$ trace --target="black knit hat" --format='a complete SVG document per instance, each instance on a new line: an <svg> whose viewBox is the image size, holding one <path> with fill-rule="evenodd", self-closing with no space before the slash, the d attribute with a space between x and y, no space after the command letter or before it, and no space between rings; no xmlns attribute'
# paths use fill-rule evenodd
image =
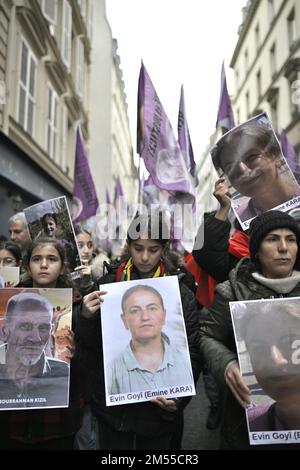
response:
<svg viewBox="0 0 300 470"><path fill-rule="evenodd" d="M264 237L272 230L280 228L286 228L292 230L295 234L297 238L298 247L300 248L300 229L298 224L293 217L284 212L276 210L272 210L262 214L258 216L251 222L249 232L250 238L249 245L251 260L255 262L255 257L259 249L260 244ZM298 251L298 256L300 254Z"/></svg>

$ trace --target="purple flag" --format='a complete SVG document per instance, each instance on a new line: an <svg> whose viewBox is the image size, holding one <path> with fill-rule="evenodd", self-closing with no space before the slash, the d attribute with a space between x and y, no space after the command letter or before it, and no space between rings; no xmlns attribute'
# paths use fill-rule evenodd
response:
<svg viewBox="0 0 300 470"><path fill-rule="evenodd" d="M182 152L176 139L171 125L143 63L140 70L138 96L138 140L137 150L142 158L144 159L145 165L151 176L155 185L164 190L189 194L194 198L194 186L186 166Z"/></svg>
<svg viewBox="0 0 300 470"><path fill-rule="evenodd" d="M108 189L106 189L106 204L109 205L111 204L110 195Z"/></svg>
<svg viewBox="0 0 300 470"><path fill-rule="evenodd" d="M116 227L117 227L121 226L127 216L127 205L122 186L119 176L116 179L115 187L114 200L114 205L116 212Z"/></svg>
<svg viewBox="0 0 300 470"><path fill-rule="evenodd" d="M78 125L76 140L76 147L75 164L74 177L73 198L72 221L77 223L95 215L99 204L93 179L90 170L88 160L86 154L80 128Z"/></svg>
<svg viewBox="0 0 300 470"><path fill-rule="evenodd" d="M196 166L194 158L193 150L191 142L185 109L184 90L183 86L182 84L181 91L179 108L178 123L178 141L184 157L188 171L195 177L195 172Z"/></svg>
<svg viewBox="0 0 300 470"><path fill-rule="evenodd" d="M149 207L153 204L158 205L161 212L165 211L169 209L169 200L171 195L167 190L162 190L157 186L155 184L150 174L146 181L144 181L142 197L143 204Z"/></svg>
<svg viewBox="0 0 300 470"><path fill-rule="evenodd" d="M232 108L230 99L227 88L226 76L225 72L224 61L222 65L221 76L221 90L217 117L216 128L220 127L226 132L235 126Z"/></svg>
<svg viewBox="0 0 300 470"><path fill-rule="evenodd" d="M196 172L196 164L194 158L193 150L191 142L187 120L186 115L185 109L184 90L182 84L181 91L179 108L178 123L178 141L184 157L188 171L193 176L194 187L196 187L199 183Z"/></svg>
<svg viewBox="0 0 300 470"><path fill-rule="evenodd" d="M115 187L114 200L114 204L116 204L119 198L124 196L122 185L120 180L119 175L116 179Z"/></svg>
<svg viewBox="0 0 300 470"><path fill-rule="evenodd" d="M289 140L285 131L283 129L280 134L280 142L282 150L282 152L286 159L288 164L296 179L298 183L299 185L300 183L300 168L298 162L298 157L295 150L293 146Z"/></svg>

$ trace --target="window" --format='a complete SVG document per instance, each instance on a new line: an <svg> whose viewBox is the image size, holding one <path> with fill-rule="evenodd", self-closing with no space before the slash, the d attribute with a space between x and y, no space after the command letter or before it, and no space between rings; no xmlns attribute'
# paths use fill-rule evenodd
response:
<svg viewBox="0 0 300 470"><path fill-rule="evenodd" d="M257 88L257 92L258 100L259 102L261 95L261 71L259 70L256 75Z"/></svg>
<svg viewBox="0 0 300 470"><path fill-rule="evenodd" d="M271 119L272 125L274 130L277 131L278 129L278 97L277 94L271 102L270 101Z"/></svg>
<svg viewBox="0 0 300 470"><path fill-rule="evenodd" d="M68 140L68 114L67 109L65 105L63 105L62 108L62 115L61 136L61 154L60 165L63 171L65 172L67 167L67 156L68 144L67 146Z"/></svg>
<svg viewBox="0 0 300 470"><path fill-rule="evenodd" d="M249 91L247 91L245 96L246 98L246 111L247 119L250 115L250 102Z"/></svg>
<svg viewBox="0 0 300 470"><path fill-rule="evenodd" d="M47 127L47 151L51 159L55 160L56 156L57 139L58 129L58 125L57 121L58 117L58 98L56 93L50 84L48 84L48 104Z"/></svg>
<svg viewBox="0 0 300 470"><path fill-rule="evenodd" d="M90 41L92 40L93 30L93 0L90 0L88 4L87 24L87 34Z"/></svg>
<svg viewBox="0 0 300 470"><path fill-rule="evenodd" d="M248 50L246 50L244 54L245 70L246 74L247 72L249 67L248 60Z"/></svg>
<svg viewBox="0 0 300 470"><path fill-rule="evenodd" d="M273 20L275 15L275 11L274 0L268 0L268 12L270 24Z"/></svg>
<svg viewBox="0 0 300 470"><path fill-rule="evenodd" d="M296 25L295 12L294 8L293 8L289 15L287 19L288 32L288 36L289 46L291 47L296 40L297 38L297 32Z"/></svg>
<svg viewBox="0 0 300 470"><path fill-rule="evenodd" d="M72 27L72 10L68 0L63 0L62 7L62 34L61 49L62 59L65 65L70 69L71 51Z"/></svg>
<svg viewBox="0 0 300 470"><path fill-rule="evenodd" d="M77 38L76 39L76 89L77 92L80 97L83 98L84 92L84 46L80 38L79 37Z"/></svg>
<svg viewBox="0 0 300 470"><path fill-rule="evenodd" d="M52 25L56 25L57 17L57 0L42 0L42 2L41 6L43 14L50 24L51 23Z"/></svg>
<svg viewBox="0 0 300 470"><path fill-rule="evenodd" d="M78 5L82 16L84 19L86 16L86 10L87 6L86 4L86 0L77 0Z"/></svg>
<svg viewBox="0 0 300 470"><path fill-rule="evenodd" d="M295 71L289 78L289 87L291 99L290 101L291 105L291 113L292 117L297 116L300 110L300 80L297 80L297 71Z"/></svg>
<svg viewBox="0 0 300 470"><path fill-rule="evenodd" d="M20 125L32 136L34 128L34 116L36 101L36 84L37 62L35 57L23 38L21 41L21 54L20 69L19 90L17 114L17 119Z"/></svg>
<svg viewBox="0 0 300 470"><path fill-rule="evenodd" d="M236 86L237 90L239 87L239 72L237 69L235 73Z"/></svg>
<svg viewBox="0 0 300 470"><path fill-rule="evenodd" d="M274 43L270 50L270 59L271 73L272 79L276 73L276 48L275 43Z"/></svg>
<svg viewBox="0 0 300 470"><path fill-rule="evenodd" d="M255 42L256 52L258 52L260 47L260 28L258 23L255 29Z"/></svg>

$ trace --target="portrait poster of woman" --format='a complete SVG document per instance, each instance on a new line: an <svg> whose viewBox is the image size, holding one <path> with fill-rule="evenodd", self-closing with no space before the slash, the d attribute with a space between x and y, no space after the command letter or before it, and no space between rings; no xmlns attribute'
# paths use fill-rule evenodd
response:
<svg viewBox="0 0 300 470"><path fill-rule="evenodd" d="M249 441L251 445L269 444L286 444L299 442L300 436L300 376L299 372L300 358L300 298L296 297L274 299L230 302L230 307L240 368L243 377L251 392L251 404L245 408L249 435Z"/></svg>
<svg viewBox="0 0 300 470"><path fill-rule="evenodd" d="M103 288L107 293L101 306L102 333L104 358L106 397L107 406L111 406L129 403L149 401L160 396L171 398L195 395L195 389L192 372L177 276L143 279L107 284Z"/></svg>
<svg viewBox="0 0 300 470"><path fill-rule="evenodd" d="M265 112L235 127L222 136L211 151L213 163L219 175L226 178L232 199L232 208L241 225L244 230L248 229L252 219L264 212L273 209L288 211L300 205L300 188L282 152L279 142L273 129L272 124Z"/></svg>

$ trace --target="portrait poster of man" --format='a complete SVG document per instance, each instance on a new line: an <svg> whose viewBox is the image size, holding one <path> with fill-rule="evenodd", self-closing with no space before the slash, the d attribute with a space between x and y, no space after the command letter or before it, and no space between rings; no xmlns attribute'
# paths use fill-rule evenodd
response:
<svg viewBox="0 0 300 470"><path fill-rule="evenodd" d="M0 410L68 407L69 401L69 382L70 370L68 354L66 354L68 342L67 336L71 328L72 312L72 289L3 288L1 292L0 301Z"/></svg>
<svg viewBox="0 0 300 470"><path fill-rule="evenodd" d="M300 362L300 298L288 298L246 301L244 302L230 302L230 306L241 373L247 385L251 391L251 405L247 406L246 413L250 445L297 443L300 439L300 376L299 372Z"/></svg>
<svg viewBox="0 0 300 470"><path fill-rule="evenodd" d="M74 271L75 267L81 264L79 251L75 233L67 203L66 196L60 197L44 201L24 209L25 218L27 222L30 235L32 240L35 240L39 238L52 238L57 240L64 246L67 260L70 270Z"/></svg>
<svg viewBox="0 0 300 470"><path fill-rule="evenodd" d="M273 209L288 211L300 205L300 188L282 152L271 122L265 112L237 126L224 134L211 151L213 162L220 177L225 177L232 198L231 203L233 210L243 229L248 229L252 219L264 212Z"/></svg>
<svg viewBox="0 0 300 470"><path fill-rule="evenodd" d="M0 276L4 279L4 283L3 287L12 287L16 286L19 282L20 271L20 267L18 266L1 266L0 269Z"/></svg>
<svg viewBox="0 0 300 470"><path fill-rule="evenodd" d="M107 406L111 406L129 403L149 401L157 397L171 398L195 395L195 389L182 310L181 300L177 276L162 277L114 283L103 286L107 292L101 305L102 332L104 355L106 398Z"/></svg>

